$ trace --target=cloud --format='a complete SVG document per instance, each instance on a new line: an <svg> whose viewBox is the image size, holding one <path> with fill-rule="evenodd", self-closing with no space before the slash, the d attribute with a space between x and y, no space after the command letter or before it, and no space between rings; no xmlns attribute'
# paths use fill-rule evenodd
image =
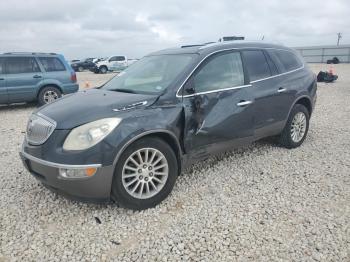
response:
<svg viewBox="0 0 350 262"><path fill-rule="evenodd" d="M121 0L117 1L109 0L63 0L57 1L35 0L0 1L0 36L0 52L15 51L38 51L63 53L67 58L78 58L94 56L105 56L117 54L124 54L130 57L139 57L156 50L186 44L200 43L217 40L224 35L243 35L248 40L259 40L264 36L266 41L280 42L290 46L332 44L336 43L336 32L342 32L344 36L341 42L350 44L350 2L346 0L320 2L315 0L302 1L304 0L284 1L274 0L258 1L238 0L234 1L228 0L205 2L197 0L187 1L170 0L166 1L157 0L149 1Z"/></svg>

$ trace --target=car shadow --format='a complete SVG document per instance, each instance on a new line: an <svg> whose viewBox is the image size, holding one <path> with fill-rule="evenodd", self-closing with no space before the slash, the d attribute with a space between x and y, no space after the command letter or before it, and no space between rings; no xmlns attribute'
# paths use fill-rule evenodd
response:
<svg viewBox="0 0 350 262"><path fill-rule="evenodd" d="M22 109L26 109L33 108L33 109L37 108L37 105L34 103L15 103L17 104L13 104L7 105L9 104L1 105L0 104L0 109L1 111L6 110L11 110Z"/></svg>

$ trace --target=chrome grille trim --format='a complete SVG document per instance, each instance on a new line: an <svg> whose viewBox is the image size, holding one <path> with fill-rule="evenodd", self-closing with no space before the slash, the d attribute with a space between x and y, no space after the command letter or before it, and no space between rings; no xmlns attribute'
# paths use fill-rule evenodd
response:
<svg viewBox="0 0 350 262"><path fill-rule="evenodd" d="M34 145L40 145L44 143L50 136L55 129L57 125L55 121L39 113L35 114L32 114L29 119L27 126L26 133L26 138L29 144Z"/></svg>

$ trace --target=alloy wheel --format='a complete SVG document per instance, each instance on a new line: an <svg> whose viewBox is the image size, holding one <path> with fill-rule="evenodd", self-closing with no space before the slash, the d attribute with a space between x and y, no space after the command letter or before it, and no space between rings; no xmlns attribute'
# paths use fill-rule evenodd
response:
<svg viewBox="0 0 350 262"><path fill-rule="evenodd" d="M305 114L302 112L298 112L294 117L291 124L291 137L293 141L293 142L297 143L301 141L305 135L307 122Z"/></svg>
<svg viewBox="0 0 350 262"><path fill-rule="evenodd" d="M43 97L46 104L50 103L54 101L59 98L59 96L55 91L49 90L45 92Z"/></svg>
<svg viewBox="0 0 350 262"><path fill-rule="evenodd" d="M122 183L126 191L133 197L139 199L147 199L152 197L159 193L165 185L168 178L169 172L169 167L168 162L166 158L161 151L154 148L143 148L138 150L131 154L125 162L123 167L122 174Z"/></svg>

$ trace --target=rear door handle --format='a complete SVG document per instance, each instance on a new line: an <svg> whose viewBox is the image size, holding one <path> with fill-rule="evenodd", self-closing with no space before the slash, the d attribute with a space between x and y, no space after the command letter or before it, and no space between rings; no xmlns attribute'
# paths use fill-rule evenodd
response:
<svg viewBox="0 0 350 262"><path fill-rule="evenodd" d="M285 88L280 87L278 90L279 93L282 93L287 91L287 89Z"/></svg>
<svg viewBox="0 0 350 262"><path fill-rule="evenodd" d="M248 101L242 100L244 101L239 101L241 102L237 103L237 106L244 107L245 106L254 103L252 101Z"/></svg>
<svg viewBox="0 0 350 262"><path fill-rule="evenodd" d="M41 78L41 76L39 75L34 75L33 78Z"/></svg>

